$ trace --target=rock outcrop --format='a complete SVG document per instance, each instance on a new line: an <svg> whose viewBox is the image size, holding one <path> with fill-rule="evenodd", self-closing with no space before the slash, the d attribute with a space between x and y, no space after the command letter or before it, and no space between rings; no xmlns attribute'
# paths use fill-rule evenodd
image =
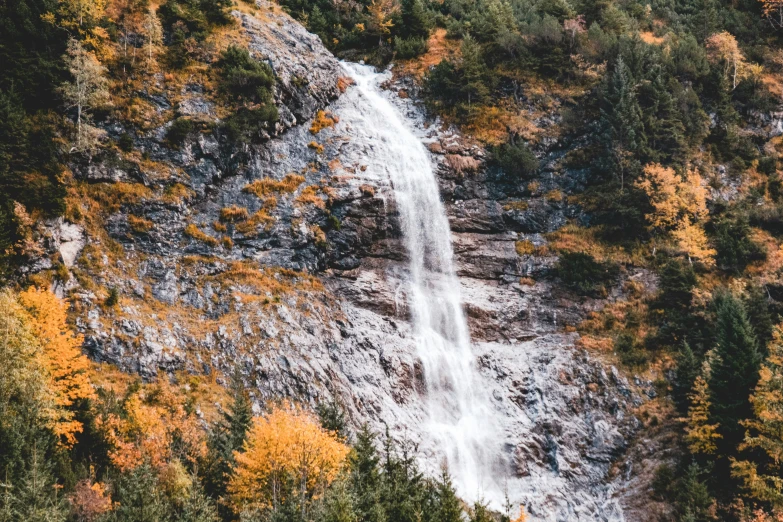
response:
<svg viewBox="0 0 783 522"><path fill-rule="evenodd" d="M374 145L357 138L340 114L356 100L350 88L340 98L342 68L316 37L273 6L264 4L259 18L237 13L254 56L269 62L279 81L275 98L282 114L275 132L264 144L248 147L240 170L212 135L192 136L176 151L163 146L164 127L138 137L133 145L170 172L164 183L143 167L98 159L73 170L92 182L127 182L146 187L135 200L121 204L105 222L106 235L88 235L64 223L52 243L75 275L68 287L75 302L76 321L91 356L149 378L178 371L225 374L239 367L256 401L288 396L310 404L339 396L355 426L366 421L379 431L388 426L394 435L423 442L416 429L427 417L422 396L426 391L404 300L405 258L390 181L365 170ZM415 102L415 86L404 81L390 84L390 95L432 152L451 225L457 267L480 370L489 384L494 407L503 412L502 433L505 449L499 473L507 474L510 494L540 520L623 520L612 474L639 426L633 412L644 397L619 374L575 347L576 335L562 328L577 323L596 302L574 300L545 277L556 258L519 251L518 242L544 245L543 233L555 230L579 213L555 193L565 183L578 183L579 172L563 181L547 168L534 189L488 165L484 149L426 117ZM214 116L214 107L191 85L176 108L180 114ZM117 308L104 307L96 293L111 287L121 295ZM437 449L422 443L420 450L430 470L437 468ZM330 111L324 130L309 127L311 120L323 109ZM157 99L161 111L174 105L170 100ZM115 137L124 131L117 125L106 128ZM559 153L544 151L551 165ZM400 89L414 96L396 97Z"/></svg>

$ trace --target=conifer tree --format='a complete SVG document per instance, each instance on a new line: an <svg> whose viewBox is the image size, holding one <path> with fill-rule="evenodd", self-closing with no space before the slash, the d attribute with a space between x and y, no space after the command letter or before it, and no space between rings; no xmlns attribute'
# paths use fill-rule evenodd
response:
<svg viewBox="0 0 783 522"><path fill-rule="evenodd" d="M232 401L227 410L221 411L221 418L213 428L208 440L208 460L207 467L204 473L205 488L208 493L216 498L222 498L226 492L226 486L234 464L234 452L242 449L244 443L253 418L252 405L245 388L238 368L232 376L231 385L231 391Z"/></svg>
<svg viewBox="0 0 783 522"><path fill-rule="evenodd" d="M687 413L690 403L689 397L694 383L700 374L700 366L697 358L686 341L680 349L677 359L676 375L672 385L672 396L678 409L683 415Z"/></svg>
<svg viewBox="0 0 783 522"><path fill-rule="evenodd" d="M401 25L401 35L408 38L426 38L429 34L430 27L431 23L423 0L402 0L401 5L402 24Z"/></svg>
<svg viewBox="0 0 783 522"><path fill-rule="evenodd" d="M26 471L17 482L11 493L12 501L12 520L31 522L63 522L67 519L68 511L65 498L58 494L58 487L51 475L50 466L45 457L37 448L33 447Z"/></svg>
<svg viewBox="0 0 783 522"><path fill-rule="evenodd" d="M772 504L776 509L783 509L783 329L778 325L774 330L772 340L769 345L769 354L761 367L759 380L754 392L750 399L753 407L753 417L742 424L748 429L740 448L761 450L766 457L765 459L733 461L731 470L735 476L741 479L746 490L753 499Z"/></svg>
<svg viewBox="0 0 783 522"><path fill-rule="evenodd" d="M646 137L643 132L642 115L635 91L634 78L622 57L618 57L612 72L608 75L601 92L601 124L604 143L618 175L621 192L625 183L625 176L629 166L630 156L643 150L646 145Z"/></svg>
<svg viewBox="0 0 783 522"><path fill-rule="evenodd" d="M462 518L462 511L459 498L457 496L449 473L447 467L443 466L441 470L441 474L435 485L436 501L434 512L435 516L434 520L441 522L461 522Z"/></svg>
<svg viewBox="0 0 783 522"><path fill-rule="evenodd" d="M379 469L380 458L375 445L376 436L365 423L356 436L356 441L349 456L351 488L355 498L355 510L360 520L364 522L384 522L386 519L383 507L381 503L381 488L382 484Z"/></svg>
<svg viewBox="0 0 783 522"><path fill-rule="evenodd" d="M766 356L767 343L772 339L773 329L773 319L769 309L769 300L767 294L762 286L754 284L750 284L747 290L747 293L743 301L749 321L753 327L757 339L759 344L759 350L762 356Z"/></svg>
<svg viewBox="0 0 783 522"><path fill-rule="evenodd" d="M462 93L467 102L470 110L472 103L480 103L484 101L489 92L486 84L487 71L480 44L468 34L463 40L461 46L461 56L462 54L461 71Z"/></svg>
<svg viewBox="0 0 783 522"><path fill-rule="evenodd" d="M712 365L709 383L712 421L719 425L718 432L723 438L718 444L721 454L728 455L732 453L743 438L744 430L740 423L752 416L752 409L749 397L757 383L760 360L756 339L741 302L729 292L719 292L714 299L716 314L716 337L715 360Z"/></svg>

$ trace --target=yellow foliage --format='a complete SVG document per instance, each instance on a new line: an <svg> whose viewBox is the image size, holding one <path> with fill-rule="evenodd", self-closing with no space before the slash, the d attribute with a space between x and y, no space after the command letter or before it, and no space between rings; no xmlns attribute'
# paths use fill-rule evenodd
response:
<svg viewBox="0 0 783 522"><path fill-rule="evenodd" d="M315 141L312 141L308 143L308 148L309 148L313 149L316 153L317 154L322 154L324 151L324 146L320 144Z"/></svg>
<svg viewBox="0 0 783 522"><path fill-rule="evenodd" d="M66 308L63 302L50 292L31 288L19 294L20 302L29 314L29 325L34 335L38 338L42 348L39 358L41 364L47 371L49 389L53 396L55 408L50 413L54 433L60 437L65 445L69 446L75 443L75 434L81 432L83 428L82 424L74 419L74 413L68 410L76 401L93 397L93 390L88 377L89 360L81 352L82 338L71 331L66 322Z"/></svg>
<svg viewBox="0 0 783 522"><path fill-rule="evenodd" d="M672 235L677 241L679 248L691 258L697 259L708 265L712 264L715 251L709 247L706 235L698 223L707 216L707 192L698 173L694 170L688 170L682 178L672 169L653 162L645 167L641 178L636 185L647 194L654 211L645 216L651 229L656 230L671 231Z"/></svg>
<svg viewBox="0 0 783 522"><path fill-rule="evenodd" d="M173 459L177 458L194 463L206 455L206 440L198 418L186 411L183 397L172 388L167 379L163 378L155 385L145 387L131 394L124 403L125 415L121 417L112 412L96 420L96 425L112 448L108 453L113 464L123 471L133 469L148 460L155 468L162 469Z"/></svg>
<svg viewBox="0 0 783 522"><path fill-rule="evenodd" d="M312 204L322 209L326 207L326 203L318 194L318 187L314 185L311 185L304 188L301 193L296 199L297 203L305 205L308 204Z"/></svg>
<svg viewBox="0 0 783 522"><path fill-rule="evenodd" d="M285 499L287 492L283 486L287 479L292 481L300 491L290 492L303 496L314 497L336 478L349 452L349 448L339 441L335 433L324 430L313 416L299 407L288 404L273 408L266 417L256 418L241 452L235 452L236 468L228 487L232 508L237 512L250 508L269 509Z"/></svg>
<svg viewBox="0 0 783 522"><path fill-rule="evenodd" d="M715 440L722 437L717 432L718 424L709 424L709 411L710 407L709 392L707 381L710 369L708 357L704 362L701 375L697 377L694 383L692 392L689 396L690 402L685 430L686 434L685 439L692 454L713 454L717 448Z"/></svg>
<svg viewBox="0 0 783 522"><path fill-rule="evenodd" d="M515 248L517 255L522 256L527 255L531 255L535 253L536 249L535 245L531 241L527 240L523 240L515 242Z"/></svg>

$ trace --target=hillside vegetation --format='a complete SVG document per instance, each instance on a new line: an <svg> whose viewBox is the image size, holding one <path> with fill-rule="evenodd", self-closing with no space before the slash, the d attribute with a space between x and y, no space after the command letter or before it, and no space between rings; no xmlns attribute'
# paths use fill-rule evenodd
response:
<svg viewBox="0 0 783 522"><path fill-rule="evenodd" d="M573 209L571 223L547 236L547 247L519 240L518 256L558 255L551 277L574 299L603 299L631 267L655 273L658 286L650 293L624 280L625 298L592 313L579 327L582 345L633 371L658 370L662 419L675 428L676 460L658 469L652 497L671 505L671 520L783 520L783 330L778 324L783 310L783 180L780 102L783 95L783 4L778 0L571 0L283 0L279 3L339 56L384 66L394 60L397 74L414 75L428 109L485 145L491 174L538 196L543 166L556 186L544 195L548 202ZM338 404L323 404L318 418L292 404L272 404L256 415L236 382L230 394L213 378L186 376L147 385L84 357L61 302L46 290L27 289L0 293L0 349L7 367L0 375L0 520L159 521L265 520L382 521L487 521L493 517L481 503L466 508L458 501L446 472L437 480L425 479L415 465L412 449L367 431L348 437ZM114 244L103 230L101 219L124 204L153 196L151 188L139 183L88 183L75 177L74 170L110 157L166 171L135 145L139 135L165 125L164 146L175 151L190 137L210 135L240 165L247 145L268 140L280 116L274 97L276 79L270 67L247 52L231 9L254 13L265 8L229 0L25 0L0 4L0 268L6 281L48 288L66 267L55 257L46 271L24 278L18 269L41 254L35 227L46 218L65 217L103 238L109 255ZM195 77L220 119L216 121L156 109L150 98L162 93L176 100ZM251 216L243 207L225 207L213 227L218 232L237 221L252 233L271 219L263 208ZM190 191L168 176L153 195L168 203L188 200ZM255 181L245 191L259 196L292 192L302 183L294 176L271 187ZM232 238L217 239L191 222L183 233L212 247L232 248ZM154 225L147 218L131 216L127 221L135 233L144 234ZM105 307L117 305L117 290L105 289ZM122 135L107 134L110 122L121 122ZM324 206L313 190L298 196ZM523 196L506 203L524 212ZM661 420L645 418L651 430Z"/></svg>

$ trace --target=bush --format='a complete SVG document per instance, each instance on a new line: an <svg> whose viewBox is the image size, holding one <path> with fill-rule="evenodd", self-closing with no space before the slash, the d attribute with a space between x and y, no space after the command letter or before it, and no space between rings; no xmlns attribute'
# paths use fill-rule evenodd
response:
<svg viewBox="0 0 783 522"><path fill-rule="evenodd" d="M525 178L535 173L540 163L525 142L519 141L515 143L509 142L496 147L492 151L492 161L507 174L515 178Z"/></svg>
<svg viewBox="0 0 783 522"><path fill-rule="evenodd" d="M270 66L252 58L246 49L230 45L222 54L216 65L219 75L218 91L234 102L267 103L271 101L271 90L275 83L274 74Z"/></svg>
<svg viewBox="0 0 783 522"><path fill-rule="evenodd" d="M718 266L724 270L741 273L749 263L753 261L766 259L766 252L763 246L756 243L750 238L751 232L748 217L744 212L734 216L725 216L717 220L714 224L714 244L717 251L716 259Z"/></svg>
<svg viewBox="0 0 783 522"><path fill-rule="evenodd" d="M105 307L113 307L117 305L119 301L119 290L115 287L111 287L108 291L108 295L105 301Z"/></svg>
<svg viewBox="0 0 783 522"><path fill-rule="evenodd" d="M615 278L618 271L616 266L605 263L599 263L589 254L581 252L562 253L555 269L555 271L566 287L583 295L594 295L605 292L605 285Z"/></svg>
<svg viewBox="0 0 783 522"><path fill-rule="evenodd" d="M131 152L133 148L134 143L133 139L131 135L127 133L123 133L117 141L117 145L119 149L125 152Z"/></svg>
<svg viewBox="0 0 783 522"><path fill-rule="evenodd" d="M168 146L172 148L179 148L193 131L194 127L193 122L187 118L177 118L172 124L166 132L165 140Z"/></svg>
<svg viewBox="0 0 783 522"><path fill-rule="evenodd" d="M400 59L410 59L425 53L427 50L427 40L423 38L417 38L414 37L410 38L397 38L395 41L395 49L396 57Z"/></svg>
<svg viewBox="0 0 783 522"><path fill-rule="evenodd" d="M632 367L644 366L648 362L647 354L641 348L635 336L629 332L622 332L617 337L614 344L614 348L619 356L620 360L624 365Z"/></svg>

